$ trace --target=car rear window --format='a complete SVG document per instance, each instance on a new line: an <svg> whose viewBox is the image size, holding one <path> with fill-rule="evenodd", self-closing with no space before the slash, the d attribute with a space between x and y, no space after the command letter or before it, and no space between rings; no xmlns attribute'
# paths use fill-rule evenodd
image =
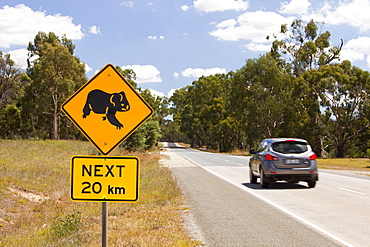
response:
<svg viewBox="0 0 370 247"><path fill-rule="evenodd" d="M273 151L286 154L287 153L302 153L307 151L308 149L307 144L303 142L289 141L285 141L283 142L276 142L271 145L271 147Z"/></svg>

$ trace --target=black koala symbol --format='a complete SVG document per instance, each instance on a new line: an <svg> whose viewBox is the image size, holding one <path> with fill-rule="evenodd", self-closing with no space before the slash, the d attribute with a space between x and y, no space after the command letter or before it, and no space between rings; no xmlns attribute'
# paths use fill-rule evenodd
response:
<svg viewBox="0 0 370 247"><path fill-rule="evenodd" d="M113 125L118 129L124 127L118 120L115 116L116 112L125 112L130 110L130 106L128 100L127 100L124 92L109 94L103 91L99 90L92 90L87 97L86 103L83 109L83 118L86 118L90 113L92 111L97 114L103 114L107 115L103 117L103 121L107 119Z"/></svg>

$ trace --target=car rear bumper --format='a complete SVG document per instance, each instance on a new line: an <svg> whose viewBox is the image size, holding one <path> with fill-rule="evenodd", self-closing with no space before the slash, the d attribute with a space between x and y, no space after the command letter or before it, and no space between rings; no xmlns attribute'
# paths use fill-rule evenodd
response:
<svg viewBox="0 0 370 247"><path fill-rule="evenodd" d="M313 180L318 181L318 177L317 173L313 174L273 174L265 175L268 179L272 181L287 180L287 181L291 180L302 181Z"/></svg>
<svg viewBox="0 0 370 247"><path fill-rule="evenodd" d="M303 168L276 168L272 162L268 162L264 165L266 165L264 168L265 177L270 180L273 181L284 180L299 181L316 180L317 182L318 178L317 167L316 162L311 162L311 165L307 167Z"/></svg>

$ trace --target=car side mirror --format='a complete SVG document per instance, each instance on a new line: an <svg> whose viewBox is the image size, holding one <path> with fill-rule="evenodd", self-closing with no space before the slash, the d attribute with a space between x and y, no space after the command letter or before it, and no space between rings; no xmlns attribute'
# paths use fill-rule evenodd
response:
<svg viewBox="0 0 370 247"><path fill-rule="evenodd" d="M256 151L253 149L252 149L248 152L251 154L256 154Z"/></svg>

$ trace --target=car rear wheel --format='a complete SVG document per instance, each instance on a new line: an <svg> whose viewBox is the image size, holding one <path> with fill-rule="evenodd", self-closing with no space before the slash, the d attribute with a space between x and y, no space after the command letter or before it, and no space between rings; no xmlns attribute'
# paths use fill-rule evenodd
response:
<svg viewBox="0 0 370 247"><path fill-rule="evenodd" d="M269 182L264 173L263 169L261 167L260 174L260 184L262 188L268 188L269 184Z"/></svg>
<svg viewBox="0 0 370 247"><path fill-rule="evenodd" d="M255 184L257 183L257 177L253 174L251 166L249 166L249 173L250 183Z"/></svg>
<svg viewBox="0 0 370 247"><path fill-rule="evenodd" d="M308 181L307 182L309 188L314 188L316 184L316 180L310 180Z"/></svg>

